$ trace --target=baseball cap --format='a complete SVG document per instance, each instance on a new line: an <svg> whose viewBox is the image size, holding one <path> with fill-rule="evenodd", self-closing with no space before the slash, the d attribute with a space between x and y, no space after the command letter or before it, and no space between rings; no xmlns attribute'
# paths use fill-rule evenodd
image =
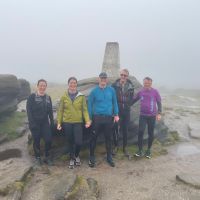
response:
<svg viewBox="0 0 200 200"><path fill-rule="evenodd" d="M107 74L104 72L102 72L99 74L99 78L107 78Z"/></svg>

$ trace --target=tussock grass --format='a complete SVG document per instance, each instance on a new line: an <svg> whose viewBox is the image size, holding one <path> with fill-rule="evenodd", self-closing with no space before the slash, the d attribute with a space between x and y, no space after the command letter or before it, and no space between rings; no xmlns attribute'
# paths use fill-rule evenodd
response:
<svg viewBox="0 0 200 200"><path fill-rule="evenodd" d="M25 122L26 117L26 113L22 112L15 112L2 118L0 118L0 136L6 136L8 140L12 140L17 138L21 136L22 135L18 134L17 129L22 126Z"/></svg>

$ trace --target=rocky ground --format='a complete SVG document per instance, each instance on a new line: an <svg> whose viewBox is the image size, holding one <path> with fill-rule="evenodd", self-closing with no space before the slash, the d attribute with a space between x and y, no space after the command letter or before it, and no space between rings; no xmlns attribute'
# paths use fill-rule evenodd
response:
<svg viewBox="0 0 200 200"><path fill-rule="evenodd" d="M90 199L119 200L137 199L138 200L167 200L171 199L182 200L200 200L200 174L199 170L200 166L200 143L199 139L200 135L199 121L200 117L200 106L199 99L186 97L182 96L168 95L163 94L164 120L171 132L178 132L180 138L179 142L172 146L164 147L168 150L168 155L155 156L151 159L135 159L134 157L129 160L126 158L116 159L116 168L111 168L105 161L103 155L99 156L98 161L98 165L92 169L87 166L87 159L83 158L81 166L71 170L67 168L67 163L63 162L56 162L54 166L48 168L45 164L42 168L32 171L26 179L26 184L21 199L25 200L64 199L64 195L69 188L77 189L74 185L78 181L85 184L77 190L81 191L78 198L73 199L89 199L88 197L83 198L83 190L89 192ZM5 159L0 162L0 187L4 189L7 184L20 179L26 170L30 168L32 160L27 154L26 143L27 139L27 135L13 142L0 146L0 152L5 150L14 148L20 150L21 154L19 152L14 158ZM98 191L92 193L86 181L89 178L98 181ZM7 199L1 195L0 198ZM76 179L80 177L84 179Z"/></svg>

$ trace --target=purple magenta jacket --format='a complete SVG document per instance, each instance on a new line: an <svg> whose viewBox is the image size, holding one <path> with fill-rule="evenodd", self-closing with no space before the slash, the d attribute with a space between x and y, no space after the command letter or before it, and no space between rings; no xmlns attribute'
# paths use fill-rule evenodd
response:
<svg viewBox="0 0 200 200"><path fill-rule="evenodd" d="M132 102L133 104L139 100L140 100L140 115L149 116L155 116L159 113L160 114L162 110L161 99L159 92L156 89L152 88L149 89L143 88L133 97L133 101Z"/></svg>

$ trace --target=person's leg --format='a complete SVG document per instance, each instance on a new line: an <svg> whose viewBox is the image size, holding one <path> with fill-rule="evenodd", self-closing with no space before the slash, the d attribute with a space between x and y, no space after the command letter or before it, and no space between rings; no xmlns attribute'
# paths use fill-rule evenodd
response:
<svg viewBox="0 0 200 200"><path fill-rule="evenodd" d="M41 133L41 129L39 125L36 127L33 128L35 129L31 129L31 132L33 140L33 148L36 160L35 161L36 166L40 166L42 163L41 156L40 147Z"/></svg>
<svg viewBox="0 0 200 200"><path fill-rule="evenodd" d="M79 155L81 148L83 138L82 123L76 123L78 124L74 124L73 131L74 136L75 148L75 163L76 165L80 165L81 164L80 160Z"/></svg>
<svg viewBox="0 0 200 200"><path fill-rule="evenodd" d="M50 157L49 152L51 148L52 141L52 137L50 125L48 121L45 121L41 126L41 130L45 144L45 157L49 157L49 155Z"/></svg>
<svg viewBox="0 0 200 200"><path fill-rule="evenodd" d="M130 119L130 112L128 111L126 112L124 112L122 116L122 120L121 125L123 137L123 151L125 155L128 155L127 148L126 150L127 146L127 141L128 127Z"/></svg>
<svg viewBox="0 0 200 200"><path fill-rule="evenodd" d="M152 146L152 145L154 138L154 129L155 125L156 117L152 116L154 117L149 117L147 122L148 128L148 148L149 150Z"/></svg>
<svg viewBox="0 0 200 200"><path fill-rule="evenodd" d="M118 147L119 133L118 132L119 128L119 124L118 123L114 123L112 127L113 139L113 143L115 147Z"/></svg>
<svg viewBox="0 0 200 200"><path fill-rule="evenodd" d="M31 129L31 132L33 140L33 147L34 153L36 158L39 158L41 155L40 151L40 147L41 133L40 127L39 125L33 129Z"/></svg>
<svg viewBox="0 0 200 200"><path fill-rule="evenodd" d="M97 139L100 132L99 129L101 125L102 124L99 124L97 120L93 120L93 122L92 126L93 126L91 130L91 133L89 145L90 152L89 165L90 167L94 167L95 165L95 151Z"/></svg>
<svg viewBox="0 0 200 200"><path fill-rule="evenodd" d="M73 125L69 123L63 123L63 128L66 140L67 146L68 146L70 159L74 159L74 144L73 129Z"/></svg>
<svg viewBox="0 0 200 200"><path fill-rule="evenodd" d="M146 116L140 116L139 120L139 124L138 139L138 148L139 150L135 155L139 157L143 155L142 151L143 149L143 137L146 126L147 121L146 120Z"/></svg>
<svg viewBox="0 0 200 200"><path fill-rule="evenodd" d="M104 126L105 130L104 128L104 134L106 147L107 155L107 162L108 162L110 166L114 167L115 165L112 158L112 151L111 153L112 147L112 137L111 133L112 127L112 119L107 121L110 121L104 124Z"/></svg>

